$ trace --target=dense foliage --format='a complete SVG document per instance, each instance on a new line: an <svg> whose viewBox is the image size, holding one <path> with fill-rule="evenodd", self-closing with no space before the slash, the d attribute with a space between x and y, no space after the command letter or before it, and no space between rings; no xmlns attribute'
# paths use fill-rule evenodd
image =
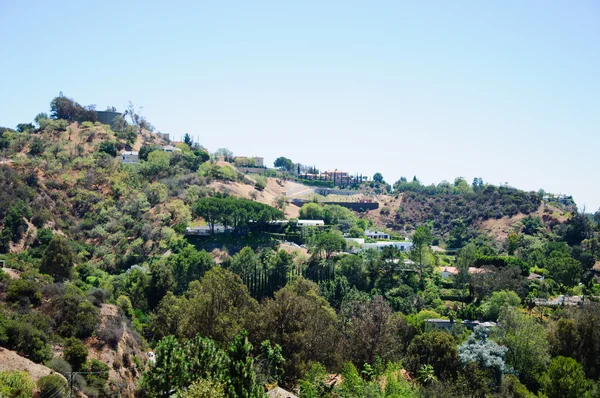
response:
<svg viewBox="0 0 600 398"><path fill-rule="evenodd" d="M266 198L267 177L248 178L231 164L214 158L189 136L171 153L161 150L167 142L149 131L151 126L132 105L109 126L98 123L92 107L84 107L61 95L52 101L50 115L38 114L33 123L22 123L15 129L0 129L0 145L11 161L0 165L0 251L8 269L0 273L0 345L58 372L39 381L38 389L57 396L64 388L63 375L81 372L70 380L76 390L90 396L106 396L122 391L149 396L216 397L258 397L275 385L300 393L301 397L526 396L595 396L600 374L600 288L595 275L600 253L600 212L593 216L579 212L571 203L563 206L543 202L544 194L485 184L478 178L471 185L459 178L454 183L428 187L403 179L393 186L401 208L361 215L341 206L306 203L299 211L299 219L324 220L324 226L308 227L294 220L281 224L288 198ZM366 229L382 228L381 219L410 238L414 248L406 253L394 248L362 250L345 238L366 238ZM0 396L30 396L35 384L21 373L1 372ZM283 157L276 160L279 175L317 172ZM512 222L502 234L485 236L479 229L483 222L502 218ZM392 190L379 173L360 187L382 195ZM124 150L138 150L138 163L123 164L117 154ZM208 227L207 236L186 236L186 227ZM214 154L231 162L234 155L223 147ZM233 196L231 187L248 189L247 197ZM494 323L473 328L474 320ZM142 350L155 353L153 362ZM285 245L275 239L295 241Z"/></svg>

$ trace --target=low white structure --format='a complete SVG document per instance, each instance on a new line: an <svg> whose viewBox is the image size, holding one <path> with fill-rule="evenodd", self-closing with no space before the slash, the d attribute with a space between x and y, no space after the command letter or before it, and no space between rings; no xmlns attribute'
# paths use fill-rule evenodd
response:
<svg viewBox="0 0 600 398"><path fill-rule="evenodd" d="M365 230L365 235L367 238L376 239L376 240L381 239L389 240L391 237L388 233L380 231Z"/></svg>
<svg viewBox="0 0 600 398"><path fill-rule="evenodd" d="M406 252L411 250L413 243L409 241L392 241L369 243L365 243L365 239L361 238L345 238L348 243L350 253L357 253L361 251L369 249L373 249L381 251L386 247L395 247L402 252Z"/></svg>
<svg viewBox="0 0 600 398"><path fill-rule="evenodd" d="M207 236L211 234L211 230L210 225L202 225L204 226L190 227L186 227L186 234L189 235ZM231 232L233 229L228 227L227 229L222 225L214 224L214 233L219 234L227 232Z"/></svg>
<svg viewBox="0 0 600 398"><path fill-rule="evenodd" d="M296 225L299 226L305 227L306 226L324 226L325 224L323 220L296 220ZM268 222L272 225L285 225L289 224L289 223L294 220L275 220Z"/></svg>
<svg viewBox="0 0 600 398"><path fill-rule="evenodd" d="M162 148L163 151L169 153L176 152L180 152L183 151L179 148L175 147L171 145L167 145Z"/></svg>
<svg viewBox="0 0 600 398"><path fill-rule="evenodd" d="M135 151L125 151L121 153L122 162L125 163L131 164L132 163L138 163L139 157L139 153Z"/></svg>
<svg viewBox="0 0 600 398"><path fill-rule="evenodd" d="M455 325L461 325L471 330L478 326L487 327L487 328L496 327L498 323L492 322L482 322L475 320L471 320L455 321L440 319L426 319L426 323L432 325L441 329L447 329L445 330L451 329Z"/></svg>
<svg viewBox="0 0 600 398"><path fill-rule="evenodd" d="M401 251L408 251L413 247L413 243L409 241L390 241L386 242L365 243L363 246L364 249L371 249L382 250L386 247L395 247Z"/></svg>
<svg viewBox="0 0 600 398"><path fill-rule="evenodd" d="M322 220L299 220L301 219L297 220L297 225L300 226L324 226L325 224L326 223Z"/></svg>

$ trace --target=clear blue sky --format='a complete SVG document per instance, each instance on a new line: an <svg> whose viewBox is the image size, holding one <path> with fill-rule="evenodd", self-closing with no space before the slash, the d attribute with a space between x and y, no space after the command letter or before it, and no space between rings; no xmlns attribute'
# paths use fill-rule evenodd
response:
<svg viewBox="0 0 600 398"><path fill-rule="evenodd" d="M0 88L0 125L14 127L17 123L31 121L38 112L48 110L50 100L61 91L83 104L97 104L99 110L111 104L122 110L129 100L144 107L144 113L159 130L179 137L188 131L208 148L229 147L235 154L264 156L269 163L282 154L297 162L370 175L380 171L388 182L415 175L426 184L463 176L471 182L474 176L495 184L507 182L518 188L571 194L591 212L600 208L600 2L594 1L401 2L331 1L243 1L213 2L192 1L146 2L32 1L0 0Z"/></svg>

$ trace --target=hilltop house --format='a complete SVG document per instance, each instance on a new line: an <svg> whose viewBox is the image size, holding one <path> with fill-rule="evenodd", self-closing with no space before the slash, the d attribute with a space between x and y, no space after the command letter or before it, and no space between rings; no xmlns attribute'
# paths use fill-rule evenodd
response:
<svg viewBox="0 0 600 398"><path fill-rule="evenodd" d="M349 252L355 254L361 251L369 249L374 249L379 251L384 250L385 247L395 247L402 252L406 252L411 250L413 243L409 241L391 241L370 243L366 243L364 238L344 238L349 244Z"/></svg>
<svg viewBox="0 0 600 398"><path fill-rule="evenodd" d="M383 239L388 241L391 237L388 233L380 231L365 230L365 236L368 238L379 240Z"/></svg>
<svg viewBox="0 0 600 398"><path fill-rule="evenodd" d="M300 175L305 179L310 180L331 181L335 185L350 185L353 181L353 177L348 174L348 172L342 171L336 169L334 170L325 171L319 174L313 173L307 173Z"/></svg>
<svg viewBox="0 0 600 398"><path fill-rule="evenodd" d="M139 156L138 152L134 151L125 151L121 153L122 162L124 163L133 164L138 163L139 157Z"/></svg>
<svg viewBox="0 0 600 398"><path fill-rule="evenodd" d="M352 177L346 172L335 169L336 170L330 171L326 171L322 173L323 179L326 181L333 181L334 185L349 185L352 181Z"/></svg>
<svg viewBox="0 0 600 398"><path fill-rule="evenodd" d="M446 279L459 274L459 269L456 267L442 267L441 272L442 278ZM486 272L486 270L482 268L470 267L469 266L468 271L469 275L476 274Z"/></svg>

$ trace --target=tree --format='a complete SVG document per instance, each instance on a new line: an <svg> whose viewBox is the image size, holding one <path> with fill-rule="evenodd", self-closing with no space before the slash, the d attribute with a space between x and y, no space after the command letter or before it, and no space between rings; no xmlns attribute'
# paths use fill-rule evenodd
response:
<svg viewBox="0 0 600 398"><path fill-rule="evenodd" d="M509 366L512 366L526 386L531 389L537 389L538 383L538 378L546 368L550 358L549 353L549 346L544 327L536 322L533 318L525 314L518 312L518 310L509 306L505 306L501 310L497 328L495 330L498 343L507 347L506 362Z"/></svg>
<svg viewBox="0 0 600 398"><path fill-rule="evenodd" d="M153 309L167 293L174 290L176 283L173 274L173 270L169 263L165 259L161 258L153 262L150 266L151 276L149 288L147 290L148 305Z"/></svg>
<svg viewBox="0 0 600 398"><path fill-rule="evenodd" d="M456 275L455 282L457 288L461 289L461 296L464 308L467 285L468 287L469 273L469 268L474 265L475 260L477 255L477 250L474 244L470 243L459 251L457 261L458 270L459 270L458 274Z"/></svg>
<svg viewBox="0 0 600 398"><path fill-rule="evenodd" d="M99 144L98 151L101 152L105 153L113 157L117 157L117 149L114 142L108 141L104 141Z"/></svg>
<svg viewBox="0 0 600 398"><path fill-rule="evenodd" d="M191 337L199 333L204 336L212 338L220 342L230 341L242 328L246 319L256 311L257 303L250 295L247 288L238 275L219 267L215 267L206 273L201 281L194 281L190 285L188 294L189 298L184 317L181 321L182 335Z"/></svg>
<svg viewBox="0 0 600 398"><path fill-rule="evenodd" d="M330 258L333 253L339 252L346 248L346 242L341 233L337 231L333 231L331 232L326 232L320 233L314 236L311 240L310 245L312 249L315 253L324 254L324 259Z"/></svg>
<svg viewBox="0 0 600 398"><path fill-rule="evenodd" d="M497 320L501 309L505 306L517 307L522 303L519 297L516 293L512 291L502 290L503 291L493 292L490 298L485 300L481 307L482 312L483 312L486 319L494 321Z"/></svg>
<svg viewBox="0 0 600 398"><path fill-rule="evenodd" d="M282 211L286 211L285 210L290 203L290 201L288 197L282 195L278 195L273 201L273 206L278 209Z"/></svg>
<svg viewBox="0 0 600 398"><path fill-rule="evenodd" d="M141 134L144 129L153 132L154 128L141 113L143 108L139 107L136 111L135 107L130 100L125 113L123 116L125 117L129 116L132 124L138 128L138 132Z"/></svg>
<svg viewBox="0 0 600 398"><path fill-rule="evenodd" d="M575 322L572 319L560 318L550 329L548 336L552 356L556 356L575 357L581 341Z"/></svg>
<svg viewBox="0 0 600 398"><path fill-rule="evenodd" d="M543 379L543 390L549 398L576 398L583 397L588 389L590 384L586 377L583 367L574 359L561 356L553 358Z"/></svg>
<svg viewBox="0 0 600 398"><path fill-rule="evenodd" d="M82 365L87 361L88 351L87 347L79 339L72 337L65 340L63 347L63 354L66 361L72 366L73 370L77 371L81 369Z"/></svg>
<svg viewBox="0 0 600 398"><path fill-rule="evenodd" d="M349 355L352 359L354 363L362 364L363 363L374 365L377 357L387 360L396 360L400 353L405 342L402 340L402 336L399 332L403 319L393 316L391 307L385 299L381 296L376 296L368 302L359 304L354 316L349 321L350 326L345 334L349 336L348 345Z"/></svg>
<svg viewBox="0 0 600 398"><path fill-rule="evenodd" d="M148 155L152 152L159 150L159 148L151 146L144 145L140 148L139 153L139 159L142 160L146 161L148 159Z"/></svg>
<svg viewBox="0 0 600 398"><path fill-rule="evenodd" d="M40 272L50 275L59 280L69 279L71 276L74 263L73 254L69 246L67 241L63 236L56 234L52 239L44 253L40 265Z"/></svg>
<svg viewBox="0 0 600 398"><path fill-rule="evenodd" d="M35 126L31 123L19 123L18 125L17 123L16 129L17 131L22 133L25 132L32 132L35 130Z"/></svg>
<svg viewBox="0 0 600 398"><path fill-rule="evenodd" d="M151 318L151 328L156 339L159 340L169 335L177 335L180 321L185 317L183 312L187 303L186 297L180 298L176 297L172 292L167 292L156 308Z"/></svg>
<svg viewBox="0 0 600 398"><path fill-rule="evenodd" d="M305 203L301 208L299 212L299 219L316 220L323 220L323 207L317 203Z"/></svg>
<svg viewBox="0 0 600 398"><path fill-rule="evenodd" d="M147 175L155 179L163 177L169 173L170 167L170 154L166 152L162 151L153 151L148 154L146 165L145 163Z"/></svg>
<svg viewBox="0 0 600 398"><path fill-rule="evenodd" d="M61 91L59 95L52 100L50 105L52 118L56 119L75 120L75 119L80 111L81 106L71 98L65 97Z"/></svg>
<svg viewBox="0 0 600 398"><path fill-rule="evenodd" d="M185 391L181 391L177 396L181 398L226 398L227 396L225 393L224 385L221 383L209 380L203 379L199 379L189 386Z"/></svg>
<svg viewBox="0 0 600 398"><path fill-rule="evenodd" d="M364 382L360 376L354 364L350 362L345 362L341 373L343 382L342 383L339 390L341 397L346 398L355 397L359 397L363 396L363 388Z"/></svg>
<svg viewBox="0 0 600 398"><path fill-rule="evenodd" d="M184 143L190 147L190 149L193 143L193 140L189 134L187 132L184 137Z"/></svg>
<svg viewBox="0 0 600 398"><path fill-rule="evenodd" d="M552 252L546 264L546 267L550 273L551 277L557 282L566 286L572 287L579 283L582 271L581 263L568 255L563 255L557 252Z"/></svg>
<svg viewBox="0 0 600 398"><path fill-rule="evenodd" d="M268 339L260 343L260 353L256 359L255 364L257 371L257 383L261 385L277 383L281 383L283 379L285 360L283 356L281 346L277 344L272 344Z"/></svg>
<svg viewBox="0 0 600 398"><path fill-rule="evenodd" d="M501 397L526 398L534 398L538 397L538 395L531 393L519 380L514 374L508 374L503 377L501 389Z"/></svg>
<svg viewBox="0 0 600 398"><path fill-rule="evenodd" d="M596 303L586 303L577 313L575 320L575 325L579 338L579 342L576 353L577 360L582 364L587 375L591 379L598 379L600 376L600 326L600 304Z"/></svg>
<svg viewBox="0 0 600 398"><path fill-rule="evenodd" d="M285 157L280 157L276 159L274 163L274 167L281 170L289 172L293 172L294 170L294 164L291 159L289 159Z"/></svg>
<svg viewBox="0 0 600 398"><path fill-rule="evenodd" d="M29 154L33 156L37 156L43 154L45 147L44 143L39 137L35 137L32 142L30 146Z"/></svg>
<svg viewBox="0 0 600 398"><path fill-rule="evenodd" d="M211 255L204 250L199 251L192 245L187 244L175 254L170 256L167 261L170 267L172 267L174 275L177 285L175 291L176 294L182 294L186 292L190 283L196 280L200 280L208 270L212 269L216 265Z"/></svg>
<svg viewBox="0 0 600 398"><path fill-rule="evenodd" d="M459 348L459 355L463 364L474 363L482 370L491 372L495 381L496 387L500 385L502 377L508 370L505 364L504 359L507 349L488 339L489 329L478 325L467 341L462 344Z"/></svg>
<svg viewBox="0 0 600 398"><path fill-rule="evenodd" d="M123 132L127 130L128 124L126 120L123 116L124 115L117 115L113 120L111 124L111 129L116 132Z"/></svg>
<svg viewBox="0 0 600 398"><path fill-rule="evenodd" d="M377 183L384 183L384 179L382 174L378 172L376 173L375 173L373 177L373 181Z"/></svg>
<svg viewBox="0 0 600 398"><path fill-rule="evenodd" d="M214 156L219 157L221 156L225 158L226 161L232 159L233 157L233 152L227 148L220 148L215 151Z"/></svg>
<svg viewBox="0 0 600 398"><path fill-rule="evenodd" d="M413 244L413 251L415 252L415 256L418 262L419 270L419 280L422 285L423 281L423 265L424 255L428 247L431 243L432 239L431 231L429 227L424 225L420 225L422 226L417 227L414 234L412 238Z"/></svg>
<svg viewBox="0 0 600 398"><path fill-rule="evenodd" d="M436 331L425 333L415 337L408 348L407 357L407 369L416 374L423 365L430 365L434 368L436 377L442 380L446 380L454 376L460 364L458 353L454 339L450 334Z"/></svg>
<svg viewBox="0 0 600 398"><path fill-rule="evenodd" d="M447 242L447 247L452 248L459 249L463 247L468 240L469 236L468 235L468 229L462 221L458 221L455 225L450 232L449 238Z"/></svg>
<svg viewBox="0 0 600 398"><path fill-rule="evenodd" d="M15 302L20 302L27 305L30 304L36 306L41 303L42 295L38 284L27 279L17 279L11 281L8 288L6 297L8 301Z"/></svg>
<svg viewBox="0 0 600 398"><path fill-rule="evenodd" d="M266 299L261 306L250 334L257 341L269 340L273 344L277 344L281 346L283 356L286 360L285 365L285 382L294 382L309 366L310 362L320 362L332 367L336 362L335 350L339 340L339 334L335 312L320 294L318 286L314 283L300 277L295 279L280 290L276 292L273 299Z"/></svg>
<svg viewBox="0 0 600 398"><path fill-rule="evenodd" d="M141 390L150 397L170 397L182 384L187 375L185 363L184 350L174 336L167 336L158 343L155 350L155 362L150 364L149 370L145 372L140 382Z"/></svg>
<svg viewBox="0 0 600 398"><path fill-rule="evenodd" d="M230 397L243 398L259 398L262 394L261 388L256 383L252 355L251 357L252 346L248 340L248 335L245 330L241 330L239 334L235 336L233 340L229 345L228 349L229 361L229 367L227 377L227 385Z"/></svg>

